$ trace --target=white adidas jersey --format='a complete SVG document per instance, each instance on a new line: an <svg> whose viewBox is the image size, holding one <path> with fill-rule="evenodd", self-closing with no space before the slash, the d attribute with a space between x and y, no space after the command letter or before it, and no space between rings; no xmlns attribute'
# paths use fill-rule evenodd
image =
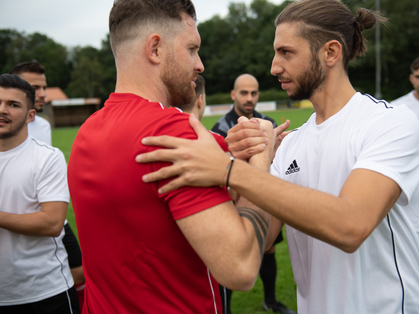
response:
<svg viewBox="0 0 419 314"><path fill-rule="evenodd" d="M368 169L381 173L395 181L402 188L402 194L387 216L364 242L356 252L350 254L319 240L313 238L287 225L287 238L294 276L297 286L298 314L326 314L401 313L408 314L419 313L419 242L417 232L419 228L419 201L418 197L419 165L419 122L405 106L392 108L388 103L357 93L343 109L320 125L315 124L315 114L299 129L290 133L284 140L278 151L271 168L272 174L289 182L338 196L343 185L352 170L358 168Z"/></svg>

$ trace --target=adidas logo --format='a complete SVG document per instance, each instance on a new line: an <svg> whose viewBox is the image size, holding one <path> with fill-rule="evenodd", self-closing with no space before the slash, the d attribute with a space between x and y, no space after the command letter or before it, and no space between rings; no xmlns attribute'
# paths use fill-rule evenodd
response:
<svg viewBox="0 0 419 314"><path fill-rule="evenodd" d="M300 167L297 164L296 160L294 160L289 167L285 173L285 175L287 175L298 172L300 171Z"/></svg>

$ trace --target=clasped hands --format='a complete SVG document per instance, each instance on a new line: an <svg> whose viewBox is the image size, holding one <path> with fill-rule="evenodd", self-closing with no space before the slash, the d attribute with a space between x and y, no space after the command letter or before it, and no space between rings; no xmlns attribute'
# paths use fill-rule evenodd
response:
<svg viewBox="0 0 419 314"><path fill-rule="evenodd" d="M174 177L171 181L159 189L159 193L165 193L186 186L195 186L206 187L219 185L229 158L223 151L210 133L192 113L189 120L191 126L198 136L197 140L191 140L168 136L147 137L142 140L142 145L166 147L142 154L136 156L136 162L143 163L162 161L174 163L173 164L143 176L143 182L151 182ZM264 151L267 146L272 150L269 155L270 160L283 139L289 132L284 132L291 122L287 121L273 130L271 122L265 120L255 119L250 120L240 116L238 124L229 130L226 140L230 153L236 158L243 160L248 160L253 156ZM275 141L275 145L268 145L269 141Z"/></svg>

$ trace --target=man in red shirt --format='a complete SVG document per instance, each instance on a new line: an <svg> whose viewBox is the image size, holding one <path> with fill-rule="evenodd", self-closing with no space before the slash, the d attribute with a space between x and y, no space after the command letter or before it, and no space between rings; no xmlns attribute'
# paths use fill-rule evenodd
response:
<svg viewBox="0 0 419 314"><path fill-rule="evenodd" d="M189 116L176 108L191 102L195 96L195 79L204 68L198 54L200 39L195 22L195 10L190 0L120 0L115 2L110 14L110 38L117 69L117 82L115 92L111 94L104 107L89 118L80 129L73 145L68 168L69 187L74 209L83 257L83 266L86 279L84 313L221 313L221 304L217 282L235 290L249 290L253 285L257 276L266 239L270 216L242 197L235 208L227 191L224 187L202 188L187 187L165 194L159 194L159 188L170 180L149 184L143 182L142 176L169 164L162 162L140 165L135 162L135 155L153 150L140 143L145 136L168 135L190 139L198 138L188 122ZM250 163L267 171L271 162L272 140L266 153L251 159ZM272 126L266 123L265 128L270 137L272 134ZM234 159L223 172L227 178Z"/></svg>

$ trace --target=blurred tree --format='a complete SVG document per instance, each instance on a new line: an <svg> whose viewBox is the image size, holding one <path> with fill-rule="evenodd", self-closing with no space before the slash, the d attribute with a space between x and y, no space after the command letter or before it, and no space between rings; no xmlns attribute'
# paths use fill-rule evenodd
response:
<svg viewBox="0 0 419 314"><path fill-rule="evenodd" d="M280 89L278 81L269 73L273 56L274 19L289 2L288 0L279 5L273 4L267 0L254 0L248 7L245 3L230 3L229 12L224 18L217 15L208 20L197 24L202 40L200 55L205 67L204 75L208 94L229 93L237 76L245 72L253 74L259 81L261 90ZM115 88L116 71L108 35L103 41L100 49L89 47L79 47L68 49L44 35L37 33L27 35L12 29L0 29L0 72L8 72L14 64L35 59L46 66L49 86L59 86L73 97L99 97L104 101ZM390 20L390 25L381 28L382 76L382 94L385 99L391 100L410 91L411 87L408 77L411 63L419 54L419 0L381 0L381 10ZM368 40L369 51L366 56L350 63L349 76L354 86L362 92L375 95L375 30L368 30L363 33ZM373 10L376 0L342 0L355 13L359 6Z"/></svg>
<svg viewBox="0 0 419 314"><path fill-rule="evenodd" d="M419 57L419 1L415 0L380 0L381 13L389 19L389 25L381 27L381 56L382 70L381 89L384 99L388 100L392 100L401 96L412 90L412 86L409 81L410 66L414 59ZM350 64L349 75L351 80L356 87L364 92L374 95L375 91L375 30L368 30L363 33L368 40L367 46L369 50L365 56ZM363 7L369 9L374 9L375 5L375 0L343 0L343 2L349 6L355 14L358 7Z"/></svg>
<svg viewBox="0 0 419 314"><path fill-rule="evenodd" d="M107 99L110 93L114 91L115 87L116 71L113 55L110 47L109 34L104 41L103 39L101 50L90 46L82 47L76 47L71 50L71 57L74 67L71 73L71 81L66 90L67 95L74 98L83 97L99 97L103 102Z"/></svg>
<svg viewBox="0 0 419 314"><path fill-rule="evenodd" d="M230 3L229 12L225 17L215 16L211 19L198 24L198 29L201 35L202 42L200 54L205 67L204 75L208 94L227 93L232 89L234 80L240 74L247 72L255 76L259 80L261 90L267 90L273 88L279 89L280 87L276 79L270 75L270 68L273 56L274 24L275 18L290 1L286 1L279 5L273 4L266 0L254 0L248 7L243 3ZM382 76L382 89L383 98L391 100L408 92L412 88L408 79L411 63L419 54L419 0L381 0L381 12L390 19L390 25L381 28ZM354 86L362 92L375 95L375 33L374 29L364 32L369 50L367 55L350 63L349 76ZM342 0L355 13L358 6L373 9L375 5L375 0Z"/></svg>
<svg viewBox="0 0 419 314"><path fill-rule="evenodd" d="M65 89L70 80L70 72L72 66L68 59L68 55L66 47L57 43L52 39L43 34L35 33L27 35L14 30L6 29L0 30L0 67L1 73L9 72L14 65L21 62L36 60L45 66L46 70L47 80L48 85Z"/></svg>

